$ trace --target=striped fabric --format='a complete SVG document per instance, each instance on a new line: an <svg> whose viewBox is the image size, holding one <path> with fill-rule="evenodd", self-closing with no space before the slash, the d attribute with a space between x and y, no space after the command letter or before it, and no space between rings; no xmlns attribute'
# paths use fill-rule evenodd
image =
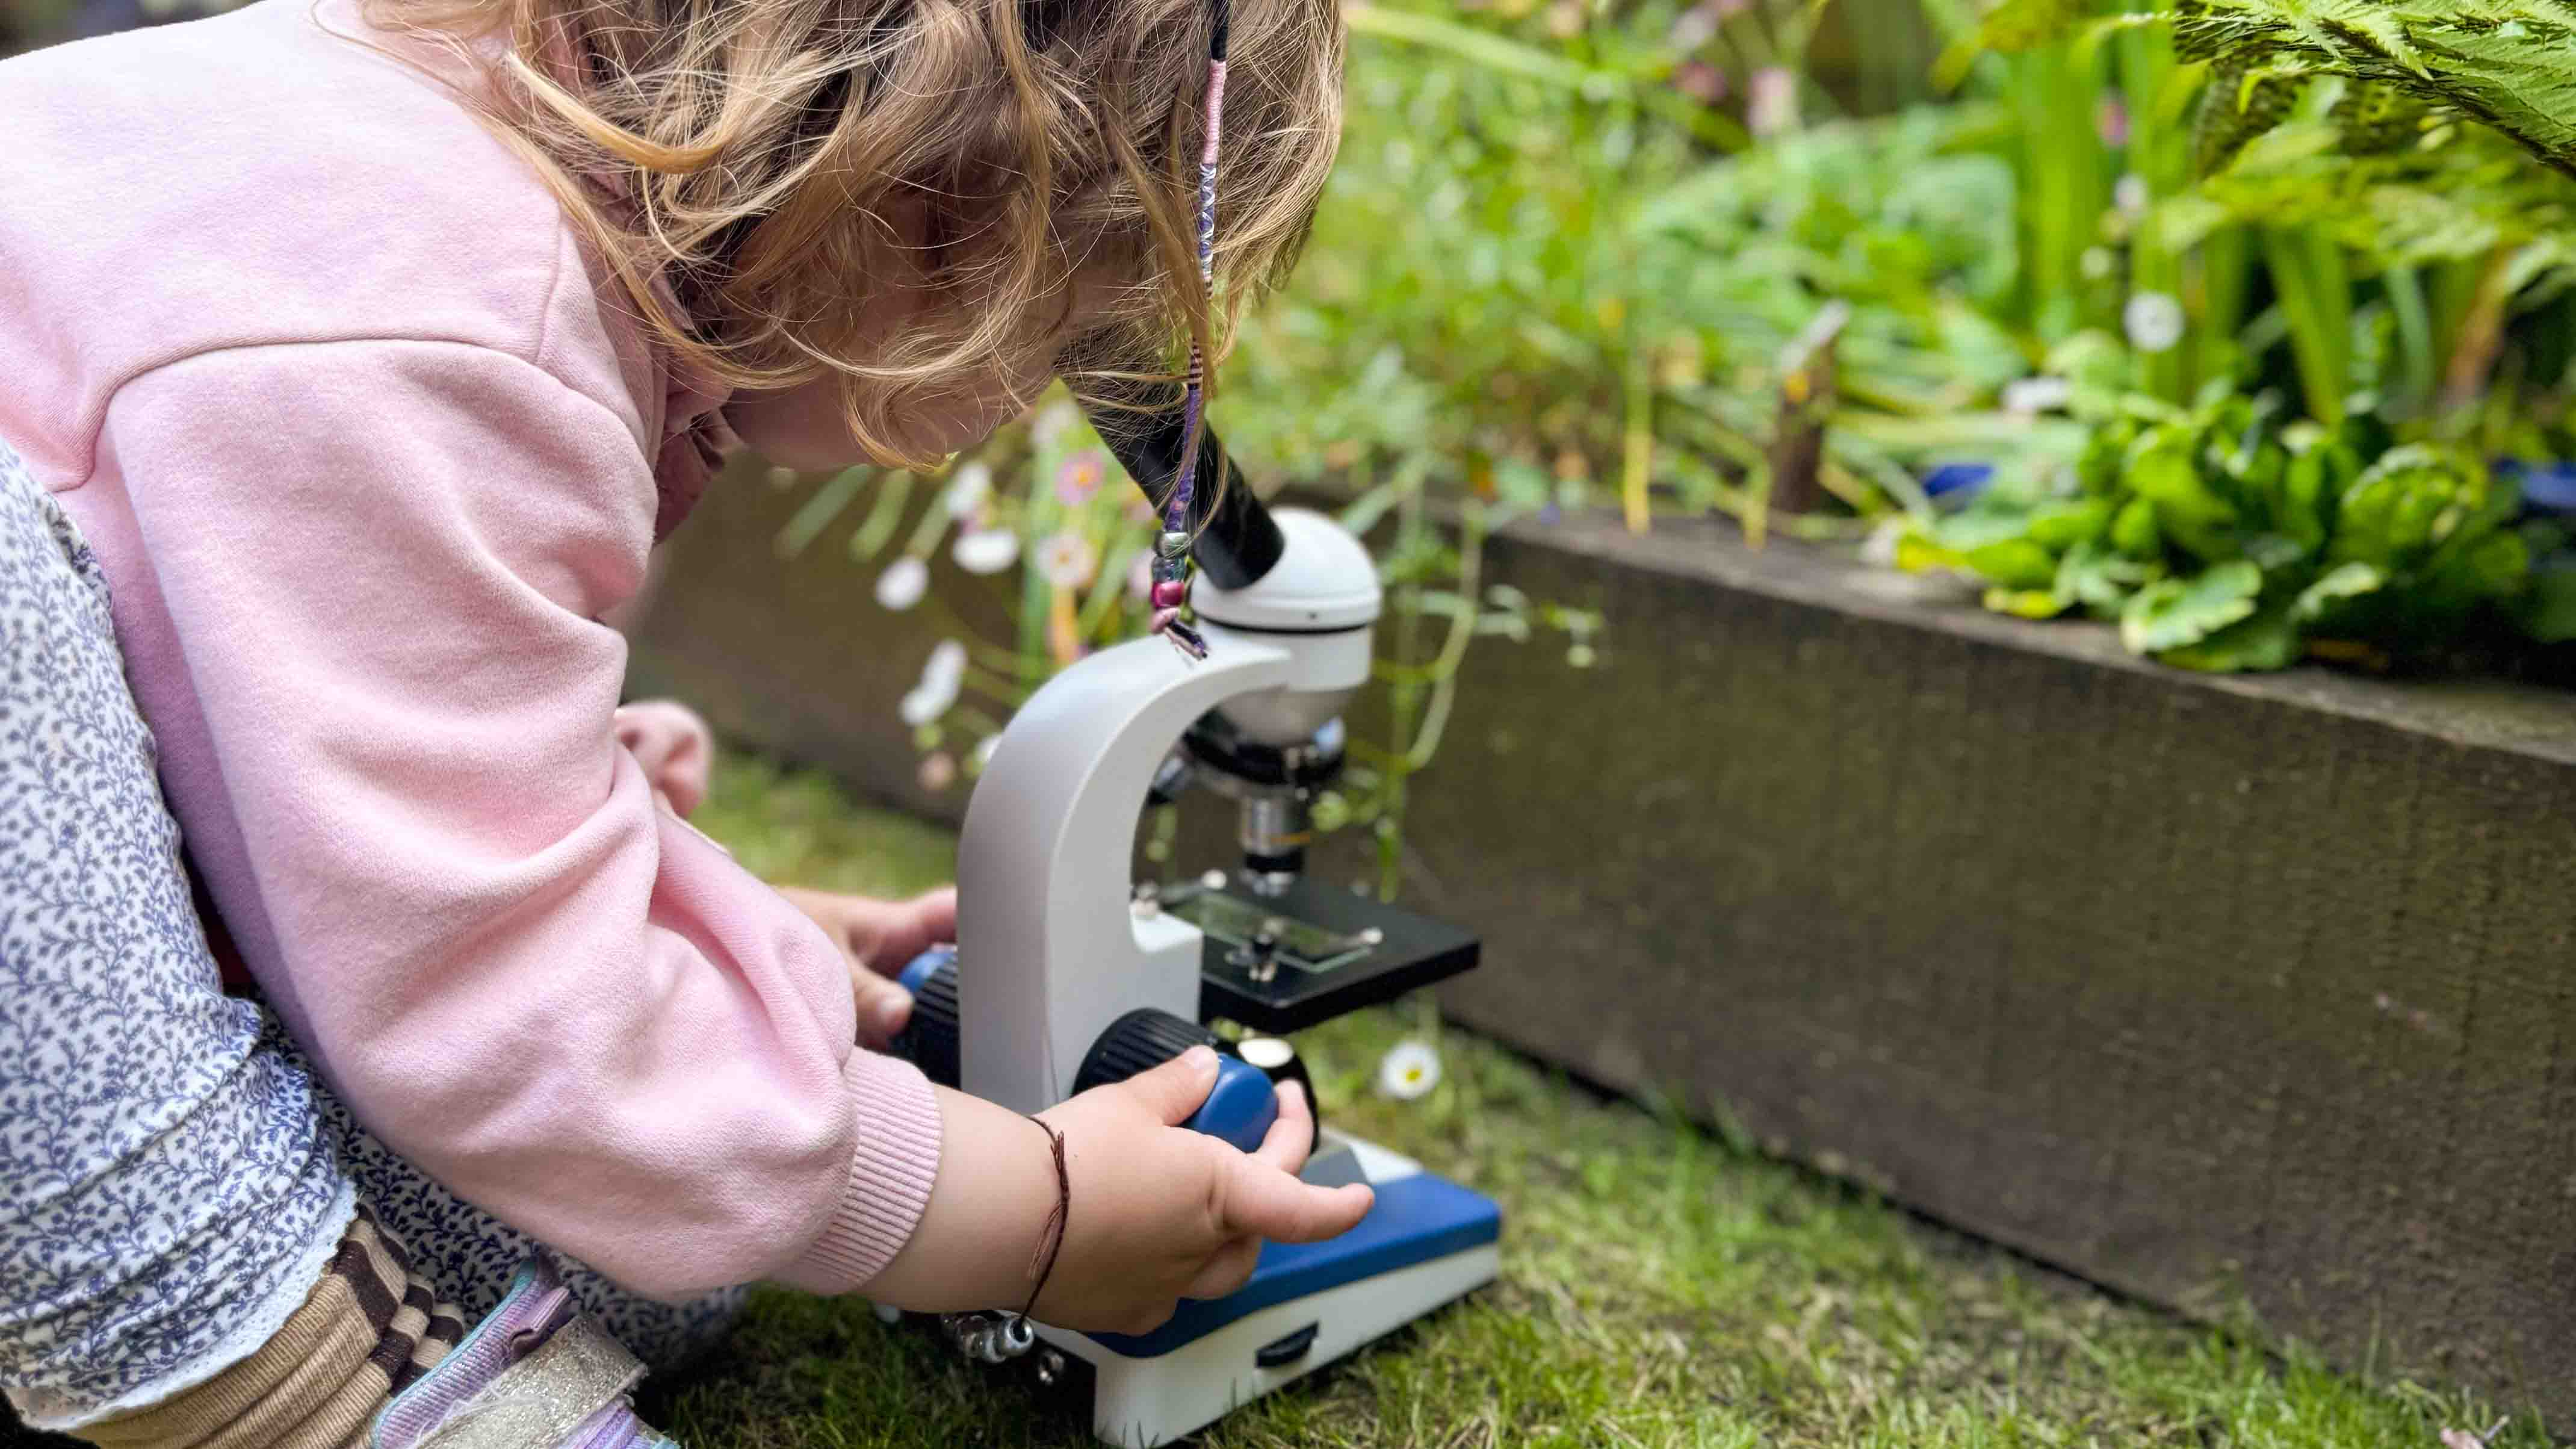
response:
<svg viewBox="0 0 2576 1449"><path fill-rule="evenodd" d="M363 1206L327 1272L345 1281L367 1323L379 1335L368 1365L386 1374L391 1392L404 1389L460 1342L467 1328L459 1308L435 1302L429 1284L412 1270L401 1249Z"/></svg>
<svg viewBox="0 0 2576 1449"><path fill-rule="evenodd" d="M106 1449L365 1449L370 1429L389 1397L423 1375L462 1339L467 1327L455 1306L437 1302L402 1250L362 1207L316 1286L275 1337L247 1359L166 1403L84 1427L77 1433Z"/></svg>

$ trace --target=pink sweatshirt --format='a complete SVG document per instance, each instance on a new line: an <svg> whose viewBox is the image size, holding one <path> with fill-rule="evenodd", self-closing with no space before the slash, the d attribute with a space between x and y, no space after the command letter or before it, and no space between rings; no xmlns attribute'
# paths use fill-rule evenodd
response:
<svg viewBox="0 0 2576 1449"><path fill-rule="evenodd" d="M110 575L117 628L189 850L250 971L363 1123L459 1195L641 1292L673 1297L766 1277L829 1292L863 1285L906 1242L933 1186L940 1139L935 1096L912 1067L859 1049L844 959L816 926L655 801L645 771L615 735L626 648L601 617L639 589L651 545L706 480L699 444L718 402L675 382L595 275L557 203L524 162L422 73L344 37L364 30L349 0L270 0L218 19L43 52L0 65L0 433L81 525Z"/></svg>

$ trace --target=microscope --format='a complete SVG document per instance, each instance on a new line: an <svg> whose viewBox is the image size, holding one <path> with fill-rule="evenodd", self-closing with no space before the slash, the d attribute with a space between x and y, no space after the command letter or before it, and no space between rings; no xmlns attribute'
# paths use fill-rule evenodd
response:
<svg viewBox="0 0 2576 1449"><path fill-rule="evenodd" d="M1342 766L1342 709L1369 677L1381 586L1363 545L1322 513L1265 507L1202 427L1191 533L1200 576L1193 598L1208 656L1193 660L1161 637L1139 639L1089 655L1048 682L1013 716L971 796L960 842L958 944L915 960L900 978L915 996L914 1020L894 1046L936 1080L1030 1114L1208 1043L1222 1056L1218 1081L1190 1125L1250 1151L1276 1120L1275 1082L1305 1075L1287 1034L1472 968L1480 947L1471 934L1308 879L1303 870L1313 800ZM1302 1177L1317 1184L1371 1183L1375 1205L1349 1234L1313 1245L1266 1244L1250 1281L1226 1298L1184 1301L1164 1326L1146 1335L1088 1334L1015 1322L964 1345L977 1358L1030 1364L1042 1385L1087 1396L1095 1435L1131 1449L1163 1445L1495 1279L1501 1216L1495 1203L1383 1147L1325 1128L1318 1103L1316 1140ZM1199 786L1236 803L1241 862L1173 882L1133 879L1140 814ZM1178 409L1091 409L1093 422L1122 464L1159 507L1172 486L1189 436ZM1250 1033L1236 1038L1209 1030L1219 1020Z"/></svg>

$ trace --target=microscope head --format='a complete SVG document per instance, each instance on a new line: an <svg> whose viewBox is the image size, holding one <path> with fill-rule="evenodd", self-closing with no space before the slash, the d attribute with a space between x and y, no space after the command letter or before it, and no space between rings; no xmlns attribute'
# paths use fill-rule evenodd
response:
<svg viewBox="0 0 2576 1449"><path fill-rule="evenodd" d="M1229 699L1217 709L1246 741L1281 749L1302 744L1335 719L1370 675L1373 626L1381 609L1382 593L1375 567L1363 546L1329 517L1304 509L1280 509L1271 513L1284 542L1279 558L1266 574L1236 589L1207 580L1193 600L1212 645L1224 639L1255 639L1288 652L1295 662L1291 680L1280 686Z"/></svg>
<svg viewBox="0 0 2576 1449"><path fill-rule="evenodd" d="M1286 651L1296 660L1292 679L1285 685L1229 699L1217 711L1246 743L1280 749L1301 748L1334 719L1370 674L1371 634L1383 600L1374 564L1359 541L1323 514L1301 509L1269 510L1209 427L1200 427L1188 528L1201 575L1192 602L1212 646L1224 640L1254 641ZM1096 430L1158 511L1165 509L1190 446L1188 418L1172 385L1135 384L1085 404Z"/></svg>

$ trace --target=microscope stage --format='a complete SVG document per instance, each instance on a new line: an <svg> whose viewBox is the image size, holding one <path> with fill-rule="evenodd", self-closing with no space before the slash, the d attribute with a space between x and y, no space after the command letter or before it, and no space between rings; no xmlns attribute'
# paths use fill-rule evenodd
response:
<svg viewBox="0 0 2576 1449"><path fill-rule="evenodd" d="M1447 978L1476 966L1481 948L1475 937L1448 925L1396 909L1370 897L1297 878L1277 895L1255 893L1239 876L1218 884L1202 881L1166 887L1160 894L1161 908L1199 927L1205 935L1200 1010L1202 1020L1228 1019L1257 1031L1284 1035ZM1266 971L1253 941L1266 930L1275 940Z"/></svg>

